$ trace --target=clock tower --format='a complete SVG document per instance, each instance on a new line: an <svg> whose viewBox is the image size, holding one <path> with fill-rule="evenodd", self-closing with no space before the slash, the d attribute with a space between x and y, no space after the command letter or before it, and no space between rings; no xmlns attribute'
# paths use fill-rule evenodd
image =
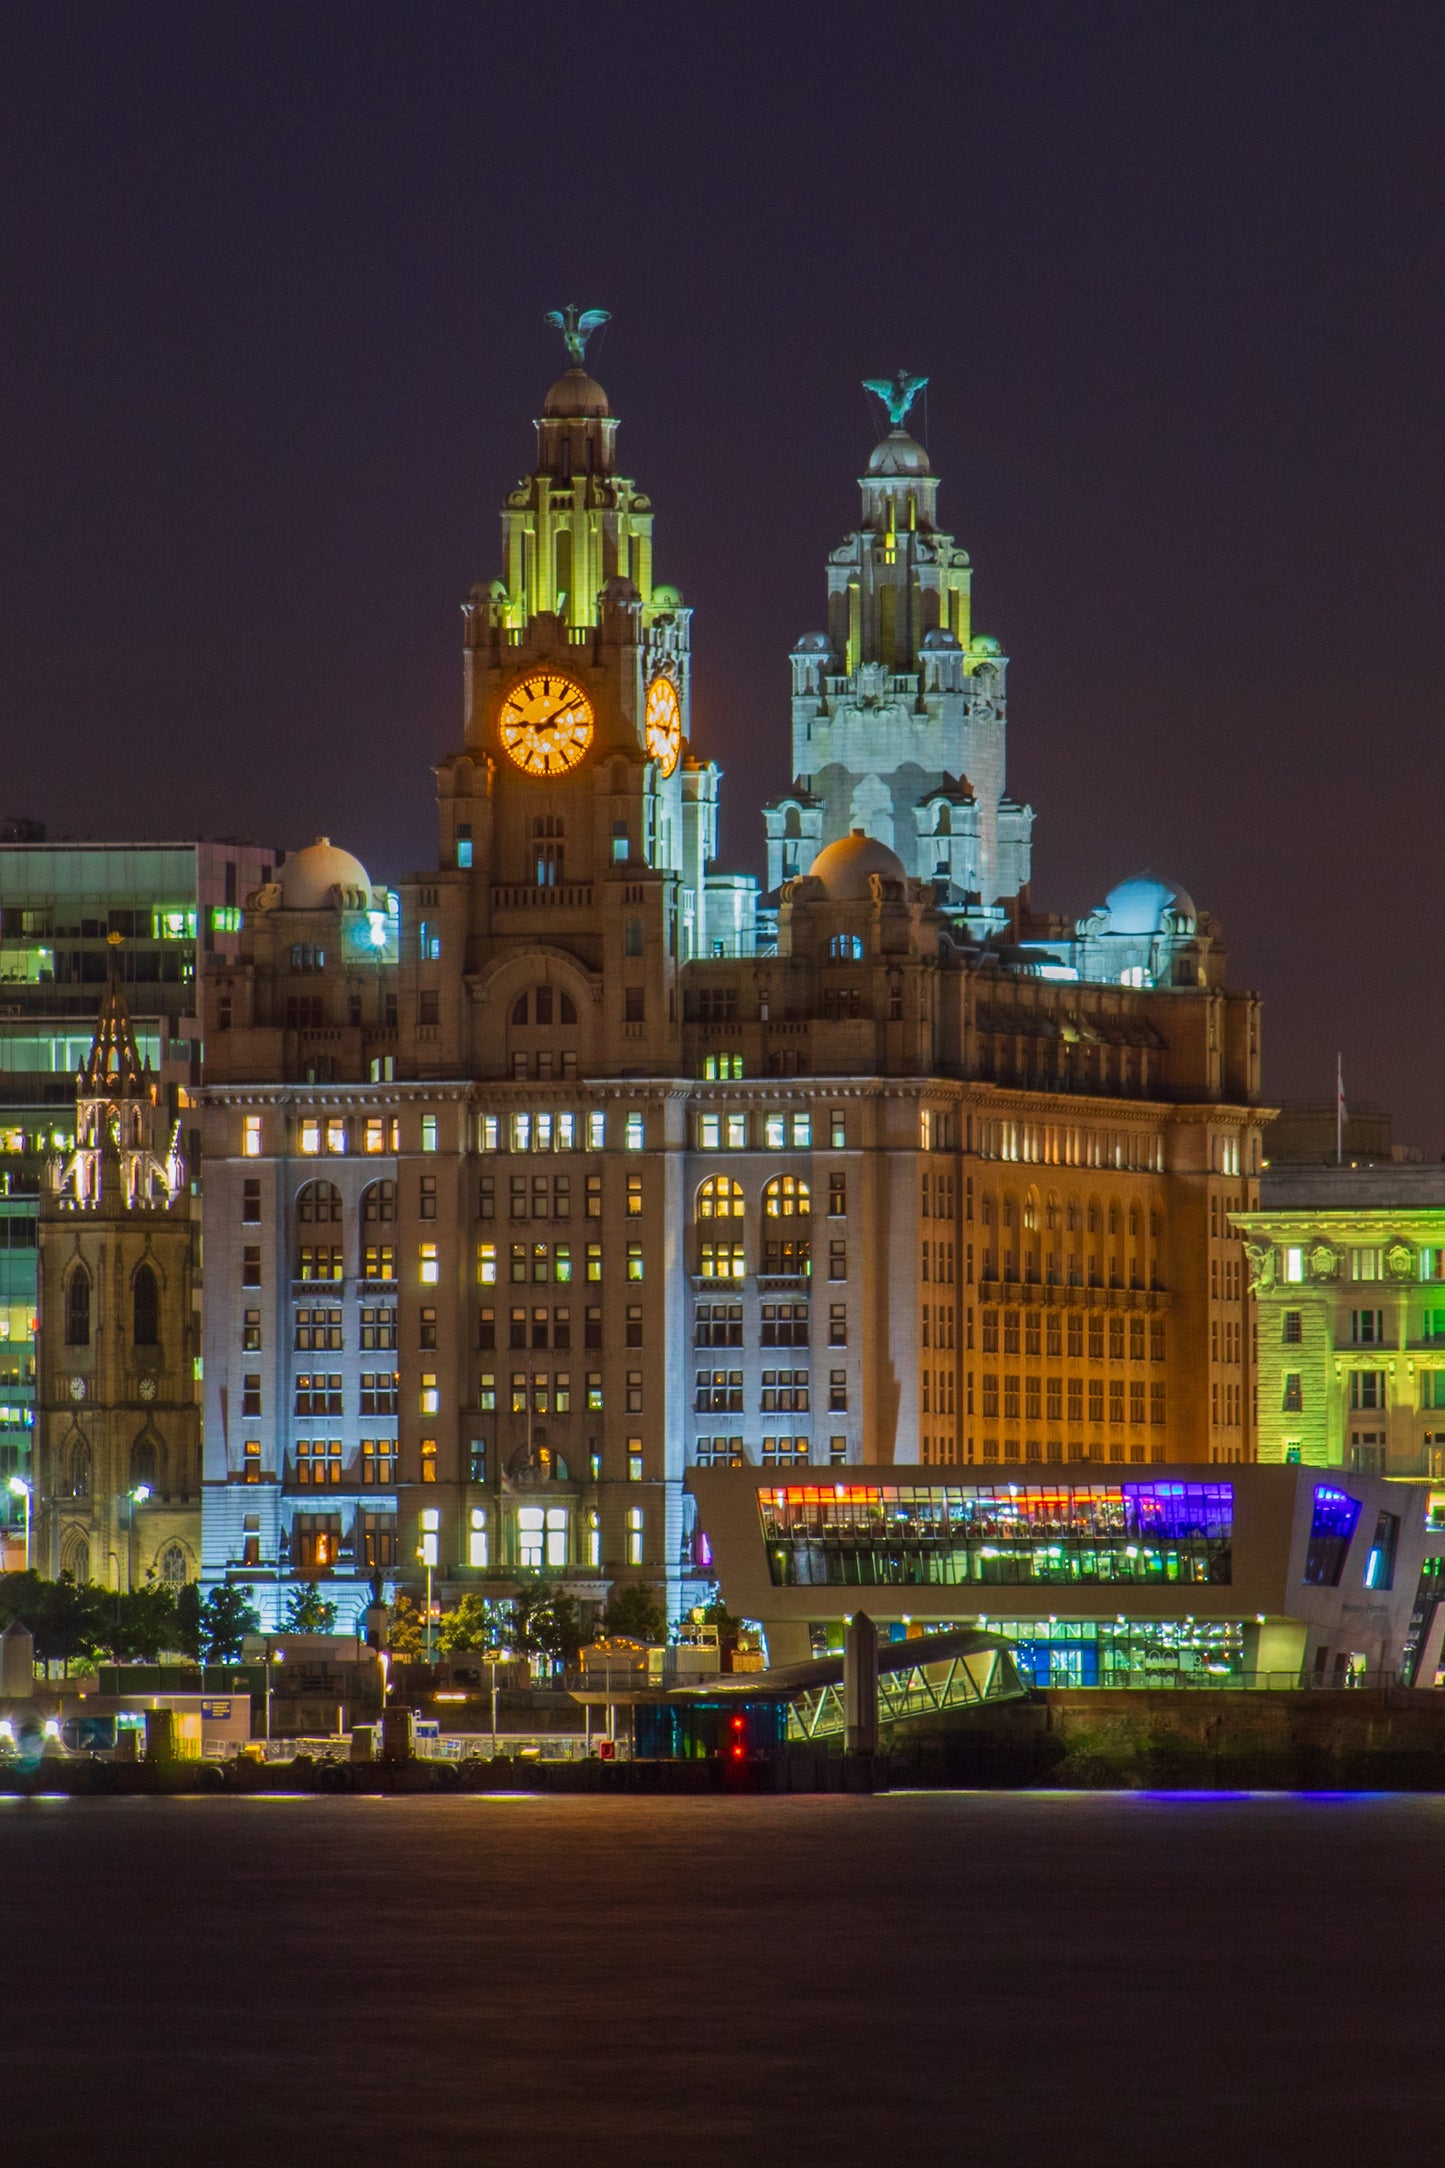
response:
<svg viewBox="0 0 1445 2168"><path fill-rule="evenodd" d="M415 963L419 1019L435 1014L437 1037L427 1064L492 1074L506 1052L497 1017L487 1017L488 991L510 959L541 946L562 965L571 1004L584 992L588 1023L577 1058L592 1071L669 1068L680 1051L679 967L708 949L706 863L715 855L718 771L690 753L690 613L676 588L654 579L652 502L616 468L617 417L584 363L585 345L604 312L552 312L568 346L570 365L543 399L535 468L504 501L501 576L474 588L464 605L464 747L439 766L440 873L419 883L412 911L427 930ZM425 969L440 942L460 955L466 1000L447 973L432 983Z"/></svg>

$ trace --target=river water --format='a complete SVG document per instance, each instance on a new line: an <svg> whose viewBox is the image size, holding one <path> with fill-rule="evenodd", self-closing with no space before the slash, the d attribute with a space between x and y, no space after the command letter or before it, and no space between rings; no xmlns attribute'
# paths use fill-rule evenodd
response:
<svg viewBox="0 0 1445 2168"><path fill-rule="evenodd" d="M1435 2160L1445 2123L1440 1980L1445 1932L1445 1798L931 1793L857 1798L289 1798L0 1801L0 2161L69 2168L291 2163L705 2164L965 2163L983 2168L1178 2168Z"/></svg>

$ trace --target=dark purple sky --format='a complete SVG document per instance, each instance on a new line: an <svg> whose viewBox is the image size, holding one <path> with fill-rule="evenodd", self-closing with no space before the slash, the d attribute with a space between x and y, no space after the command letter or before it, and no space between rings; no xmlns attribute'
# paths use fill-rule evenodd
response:
<svg viewBox="0 0 1445 2168"><path fill-rule="evenodd" d="M570 298L615 314L592 360L623 420L623 464L656 500L659 568L696 607L696 741L727 768L725 855L757 865L757 802L789 779L787 648L822 617L822 556L850 527L874 426L858 378L902 365L932 375L925 420L947 524L974 555L976 622L1010 650L1012 787L1036 806L1035 899L1079 911L1144 864L1180 879L1225 924L1235 980L1263 989L1270 1091L1330 1097L1338 1047L1351 1095L1393 1105L1400 1133L1440 1150L1441 723L1445 393L1445 18L1437 6L966 4L496 5L13 5L0 16L0 706L4 805L70 833L245 832L292 847L322 829L361 852L377 879L433 860L430 763L459 737L459 598L497 568L496 506L530 461L533 417L561 354L540 313Z"/></svg>

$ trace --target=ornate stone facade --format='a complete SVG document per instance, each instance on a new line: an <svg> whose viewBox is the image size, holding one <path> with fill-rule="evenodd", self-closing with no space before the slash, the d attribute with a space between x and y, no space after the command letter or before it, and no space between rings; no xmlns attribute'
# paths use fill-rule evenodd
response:
<svg viewBox="0 0 1445 2168"><path fill-rule="evenodd" d="M78 1082L75 1150L51 1165L40 1209L35 1562L43 1571L129 1590L153 1575L177 1585L198 1577L200 1566L200 1470L194 1220L178 1143L179 1127L158 1081L139 1055L114 961L88 1062Z"/></svg>

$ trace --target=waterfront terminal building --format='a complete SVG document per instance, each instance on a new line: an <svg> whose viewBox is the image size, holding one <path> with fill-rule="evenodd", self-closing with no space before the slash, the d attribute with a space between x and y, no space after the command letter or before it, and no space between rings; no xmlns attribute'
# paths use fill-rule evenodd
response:
<svg viewBox="0 0 1445 2168"><path fill-rule="evenodd" d="M1438 1600L1439 1538L1428 1533L1422 1492L1373 1475L1323 1476L1301 1467L1217 1467L1190 1463L1123 1472L1055 1466L984 1482L964 1473L897 1467L851 1468L835 1480L698 1469L689 1474L705 1541L729 1608L762 1622L771 1664L788 1664L841 1646L846 1617L865 1610L889 1639L967 1623L1009 1638L1022 1675L1035 1686L1277 1688L1403 1680L1434 1684L1445 1623Z"/></svg>
<svg viewBox="0 0 1445 2168"><path fill-rule="evenodd" d="M690 609L655 572L652 502L617 467L617 424L604 391L577 362L543 400L534 467L502 505L500 573L466 599L460 740L438 765L438 864L383 888L350 852L322 837L249 891L237 939L207 961L202 1125L204 1258L203 1579L250 1583L271 1625L297 1583L316 1582L350 1624L373 1579L502 1597L539 1574L591 1604L627 1580L657 1588L674 1615L711 1588L688 1469L805 1485L898 1466L943 1481L1035 1483L1051 1470L1121 1482L1182 1461L1232 1471L1252 1458L1253 1377L1242 1247L1230 1215L1254 1208L1260 1159L1259 1004L1228 985L1220 930L1174 882L1137 875L1081 919L1043 916L1029 902L1033 815L1007 794L1003 654L973 629L969 560L935 522L938 481L899 418L867 463L858 527L828 562L827 624L793 654L792 790L766 811L769 888L716 867L720 771L693 743Z"/></svg>

